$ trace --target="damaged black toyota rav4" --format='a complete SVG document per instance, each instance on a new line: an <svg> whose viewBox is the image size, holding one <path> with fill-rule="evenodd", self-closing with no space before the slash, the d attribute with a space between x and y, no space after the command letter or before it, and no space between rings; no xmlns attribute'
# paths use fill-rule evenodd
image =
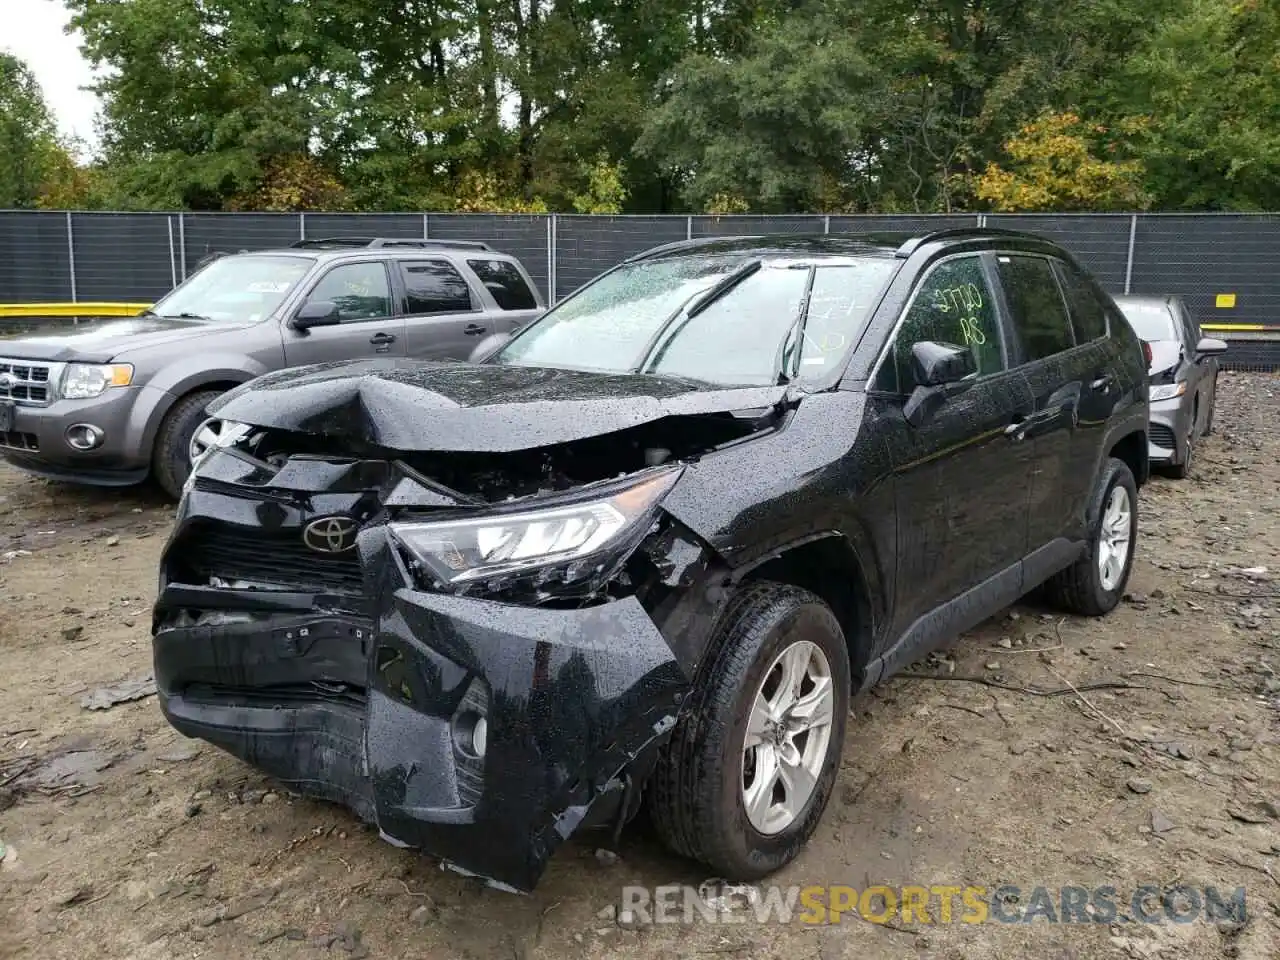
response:
<svg viewBox="0 0 1280 960"><path fill-rule="evenodd" d="M664 246L612 269L473 363L365 360L272 372L223 396L210 409L228 427L192 470L162 565L153 629L156 676L166 716L179 731L215 743L304 793L349 805L393 843L420 848L501 886L531 890L558 844L584 826L621 827L644 803L666 842L730 879L757 878L790 861L814 830L837 778L850 698L1042 584L1048 599L1077 614L1104 615L1118 602L1132 565L1138 488L1147 477L1147 374L1140 343L1111 300L1059 246L1018 234L968 230L917 237L744 238Z"/></svg>

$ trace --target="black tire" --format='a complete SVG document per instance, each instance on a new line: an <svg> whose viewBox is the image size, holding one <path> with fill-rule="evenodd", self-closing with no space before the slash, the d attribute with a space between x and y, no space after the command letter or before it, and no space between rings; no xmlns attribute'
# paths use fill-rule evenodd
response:
<svg viewBox="0 0 1280 960"><path fill-rule="evenodd" d="M208 417L205 407L221 394L217 391L201 391L181 397L167 413L158 431L152 454L153 475L160 486L171 498L178 499L190 471L190 444L197 429Z"/></svg>
<svg viewBox="0 0 1280 960"><path fill-rule="evenodd" d="M648 792L650 815L658 834L674 852L701 861L724 879L738 881L759 879L791 861L814 831L834 788L839 768L850 695L850 664L843 631L829 607L814 594L793 586L763 581L745 585L730 601L714 629L705 664L683 716L659 758ZM834 696L831 735L814 791L795 821L776 834L763 835L749 823L743 797L743 744L752 702L779 654L797 640L809 640L822 650L830 667Z"/></svg>
<svg viewBox="0 0 1280 960"><path fill-rule="evenodd" d="M1137 489L1132 472L1127 464L1116 458L1110 458L1105 464L1097 483L1088 508L1089 538L1087 554L1073 565L1052 577L1045 585L1046 596L1053 604L1066 612L1087 616L1102 616L1114 609L1123 596L1131 571L1136 549L1137 519ZM1104 589L1099 568L1099 555L1104 507L1116 486L1123 486L1128 493L1130 505L1129 548L1121 576L1111 590Z"/></svg>

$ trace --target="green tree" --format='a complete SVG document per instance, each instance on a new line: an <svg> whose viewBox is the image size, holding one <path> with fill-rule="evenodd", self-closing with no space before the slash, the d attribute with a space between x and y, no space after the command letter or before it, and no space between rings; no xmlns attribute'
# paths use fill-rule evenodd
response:
<svg viewBox="0 0 1280 960"><path fill-rule="evenodd" d="M1121 60L1118 53L1150 33L1150 18L1179 0L1152 0L1140 8L1126 0L813 0L757 19L738 52L714 50L689 54L671 74L659 107L651 112L638 147L680 178L689 201L700 207L717 194L741 195L755 210L946 211L971 206L973 180L1019 128L1046 110L1065 110L1087 97Z"/></svg>
<svg viewBox="0 0 1280 960"><path fill-rule="evenodd" d="M51 170L66 158L66 152L58 142L55 125L37 81L24 63L11 55L0 52L0 208L20 208L36 206Z"/></svg>
<svg viewBox="0 0 1280 960"><path fill-rule="evenodd" d="M1102 159L1098 142L1108 132L1106 128L1086 125L1075 113L1050 113L1023 127L1007 144L1008 167L992 161L977 179L976 196L1000 211L1118 211L1143 209L1149 201L1142 188L1143 166L1136 160ZM1116 151L1114 142L1101 148Z"/></svg>
<svg viewBox="0 0 1280 960"><path fill-rule="evenodd" d="M1270 0L1184 0L1176 14L1158 22L1150 41L1124 62L1109 89L1105 105L1115 113L1139 121L1133 148L1148 172L1147 186L1161 209L1280 210L1280 3Z"/></svg>
<svg viewBox="0 0 1280 960"><path fill-rule="evenodd" d="M321 0L67 0L91 61L103 67L103 159L90 192L120 206L299 209L332 204L357 209L516 210L946 212L994 203L1057 209L1150 202L1159 207L1245 209L1280 205L1280 74L1277 0L693 0ZM1078 116L1080 130L1050 137L1038 118Z"/></svg>
<svg viewBox="0 0 1280 960"><path fill-rule="evenodd" d="M683 61L665 86L662 102L653 110L636 147L641 156L657 159L668 173L683 184L685 196L696 209L706 209L717 197L740 196L754 209L771 212L812 209L826 189L830 178L856 177L866 161L865 146L872 135L871 104L884 80L855 32L841 30L821 11L813 9L770 25L769 31L746 41L742 56L730 60L712 53L695 53Z"/></svg>

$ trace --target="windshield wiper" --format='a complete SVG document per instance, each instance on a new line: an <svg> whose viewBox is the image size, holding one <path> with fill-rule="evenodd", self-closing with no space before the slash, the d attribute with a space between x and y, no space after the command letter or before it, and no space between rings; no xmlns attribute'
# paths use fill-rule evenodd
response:
<svg viewBox="0 0 1280 960"><path fill-rule="evenodd" d="M212 318L198 314L184 311L176 314L155 314L150 314L165 319L176 319L193 320L209 322Z"/></svg>
<svg viewBox="0 0 1280 960"><path fill-rule="evenodd" d="M658 328L645 344L638 363L630 372L642 374L650 361L650 357L664 337L668 329L678 320L683 320L681 326L687 323L733 289L743 281L761 269L764 261L757 259L746 262L725 276L706 291L692 296L681 304ZM678 329L673 333L673 337L679 333Z"/></svg>
<svg viewBox="0 0 1280 960"><path fill-rule="evenodd" d="M760 270L763 265L763 260L757 259L747 262L717 282L688 309L685 319L689 320L695 317L732 290L744 280Z"/></svg>
<svg viewBox="0 0 1280 960"><path fill-rule="evenodd" d="M788 362L793 355L798 361L803 349L803 339L816 271L811 268L801 300L797 317L789 327L781 342L775 355L773 368L776 372L776 385L787 385L799 371L793 373L788 369L799 365ZM789 354L788 348L794 333L796 338L795 353Z"/></svg>

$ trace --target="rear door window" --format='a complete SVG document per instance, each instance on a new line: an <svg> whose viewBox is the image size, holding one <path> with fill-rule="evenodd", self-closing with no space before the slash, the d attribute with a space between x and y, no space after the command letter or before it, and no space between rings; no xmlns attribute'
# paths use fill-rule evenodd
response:
<svg viewBox="0 0 1280 960"><path fill-rule="evenodd" d="M466 261L502 310L523 310L536 309L538 305L536 298L518 269L509 261L476 259Z"/></svg>
<svg viewBox="0 0 1280 960"><path fill-rule="evenodd" d="M473 309L470 287L459 271L446 260L423 260L419 261L400 261L399 268L405 292L404 312L409 316L433 314L467 312Z"/></svg>
<svg viewBox="0 0 1280 960"><path fill-rule="evenodd" d="M1096 289L1086 276L1077 269L1064 261L1054 260L1054 267L1057 272L1069 306L1077 342L1083 343L1108 336L1107 308Z"/></svg>
<svg viewBox="0 0 1280 960"><path fill-rule="evenodd" d="M1042 257L999 254L996 258L997 269L1009 309L1011 323L1022 348L1022 359L1026 361L1040 360L1071 349L1074 345L1073 335L1064 300L1048 259Z"/></svg>

